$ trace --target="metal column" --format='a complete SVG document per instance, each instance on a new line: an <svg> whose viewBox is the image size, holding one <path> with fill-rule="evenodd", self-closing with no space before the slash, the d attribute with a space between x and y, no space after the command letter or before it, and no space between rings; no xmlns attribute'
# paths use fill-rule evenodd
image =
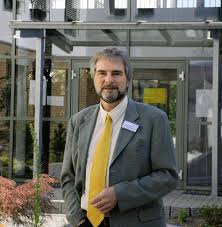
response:
<svg viewBox="0 0 222 227"><path fill-rule="evenodd" d="M43 107L43 85L44 65L44 38L45 40L44 34L43 36L37 37L36 40L36 63L35 84L35 117L34 122L36 138L38 149L38 156L37 158L34 154L33 161L33 176L35 177L37 172L35 163L41 160L42 146L42 127Z"/></svg>
<svg viewBox="0 0 222 227"><path fill-rule="evenodd" d="M219 116L219 109L218 105L219 101L219 45L220 47L219 31L217 30L212 32L213 40L213 83L212 96L214 101L213 104L213 108L212 129L212 157L212 187L211 196L218 196L218 152L219 132L218 122Z"/></svg>

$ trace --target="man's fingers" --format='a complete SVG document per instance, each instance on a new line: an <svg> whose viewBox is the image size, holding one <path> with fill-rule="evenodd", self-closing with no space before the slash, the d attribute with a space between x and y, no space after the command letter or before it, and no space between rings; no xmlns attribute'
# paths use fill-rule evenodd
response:
<svg viewBox="0 0 222 227"><path fill-rule="evenodd" d="M108 204L106 205L105 205L99 209L102 213L107 213L114 208L109 204Z"/></svg>
<svg viewBox="0 0 222 227"><path fill-rule="evenodd" d="M112 187L104 189L101 193L99 193L93 200L92 198L91 203L95 208L99 209L102 213L104 213L108 212L114 208L117 202L116 199L115 193L113 188Z"/></svg>
<svg viewBox="0 0 222 227"><path fill-rule="evenodd" d="M93 206L99 209L107 204L107 201L103 200L100 200L99 202L92 204Z"/></svg>
<svg viewBox="0 0 222 227"><path fill-rule="evenodd" d="M101 194L98 194L96 197L91 200L91 204L94 205L102 200Z"/></svg>

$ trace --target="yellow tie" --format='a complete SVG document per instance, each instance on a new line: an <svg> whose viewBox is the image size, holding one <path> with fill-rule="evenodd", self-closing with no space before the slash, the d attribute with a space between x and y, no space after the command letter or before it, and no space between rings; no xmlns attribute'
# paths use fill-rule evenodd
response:
<svg viewBox="0 0 222 227"><path fill-rule="evenodd" d="M107 114L105 124L105 126L97 143L92 163L92 166L90 176L89 194L88 197L88 207L87 216L90 221L94 227L100 226L99 225L104 218L104 214L101 213L98 209L93 207L90 202L94 198L104 189L105 189L107 167L109 158L110 149L112 134L112 121L111 117Z"/></svg>

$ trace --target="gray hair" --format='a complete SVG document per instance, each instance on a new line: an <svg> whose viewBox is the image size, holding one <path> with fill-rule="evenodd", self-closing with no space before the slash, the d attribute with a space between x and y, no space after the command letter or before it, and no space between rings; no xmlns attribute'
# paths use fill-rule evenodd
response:
<svg viewBox="0 0 222 227"><path fill-rule="evenodd" d="M99 59L104 58L112 60L114 59L115 60L116 58L121 60L123 64L125 69L125 73L128 81L130 81L132 77L133 73L132 67L127 54L126 51L113 47L107 47L109 48L105 48L96 53L96 55L92 58L90 64L90 68L92 77L93 79L96 69L96 64Z"/></svg>

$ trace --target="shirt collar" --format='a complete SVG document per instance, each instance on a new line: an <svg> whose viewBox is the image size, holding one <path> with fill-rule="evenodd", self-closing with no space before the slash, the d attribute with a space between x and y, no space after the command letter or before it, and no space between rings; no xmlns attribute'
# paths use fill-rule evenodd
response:
<svg viewBox="0 0 222 227"><path fill-rule="evenodd" d="M107 113L109 113L110 117L112 118L112 122L114 123L118 120L121 115L125 113L127 106L128 102L128 98L126 95L123 100L113 109L109 112L105 111L102 106L100 102L100 111L101 117L103 122L105 123L105 121Z"/></svg>

